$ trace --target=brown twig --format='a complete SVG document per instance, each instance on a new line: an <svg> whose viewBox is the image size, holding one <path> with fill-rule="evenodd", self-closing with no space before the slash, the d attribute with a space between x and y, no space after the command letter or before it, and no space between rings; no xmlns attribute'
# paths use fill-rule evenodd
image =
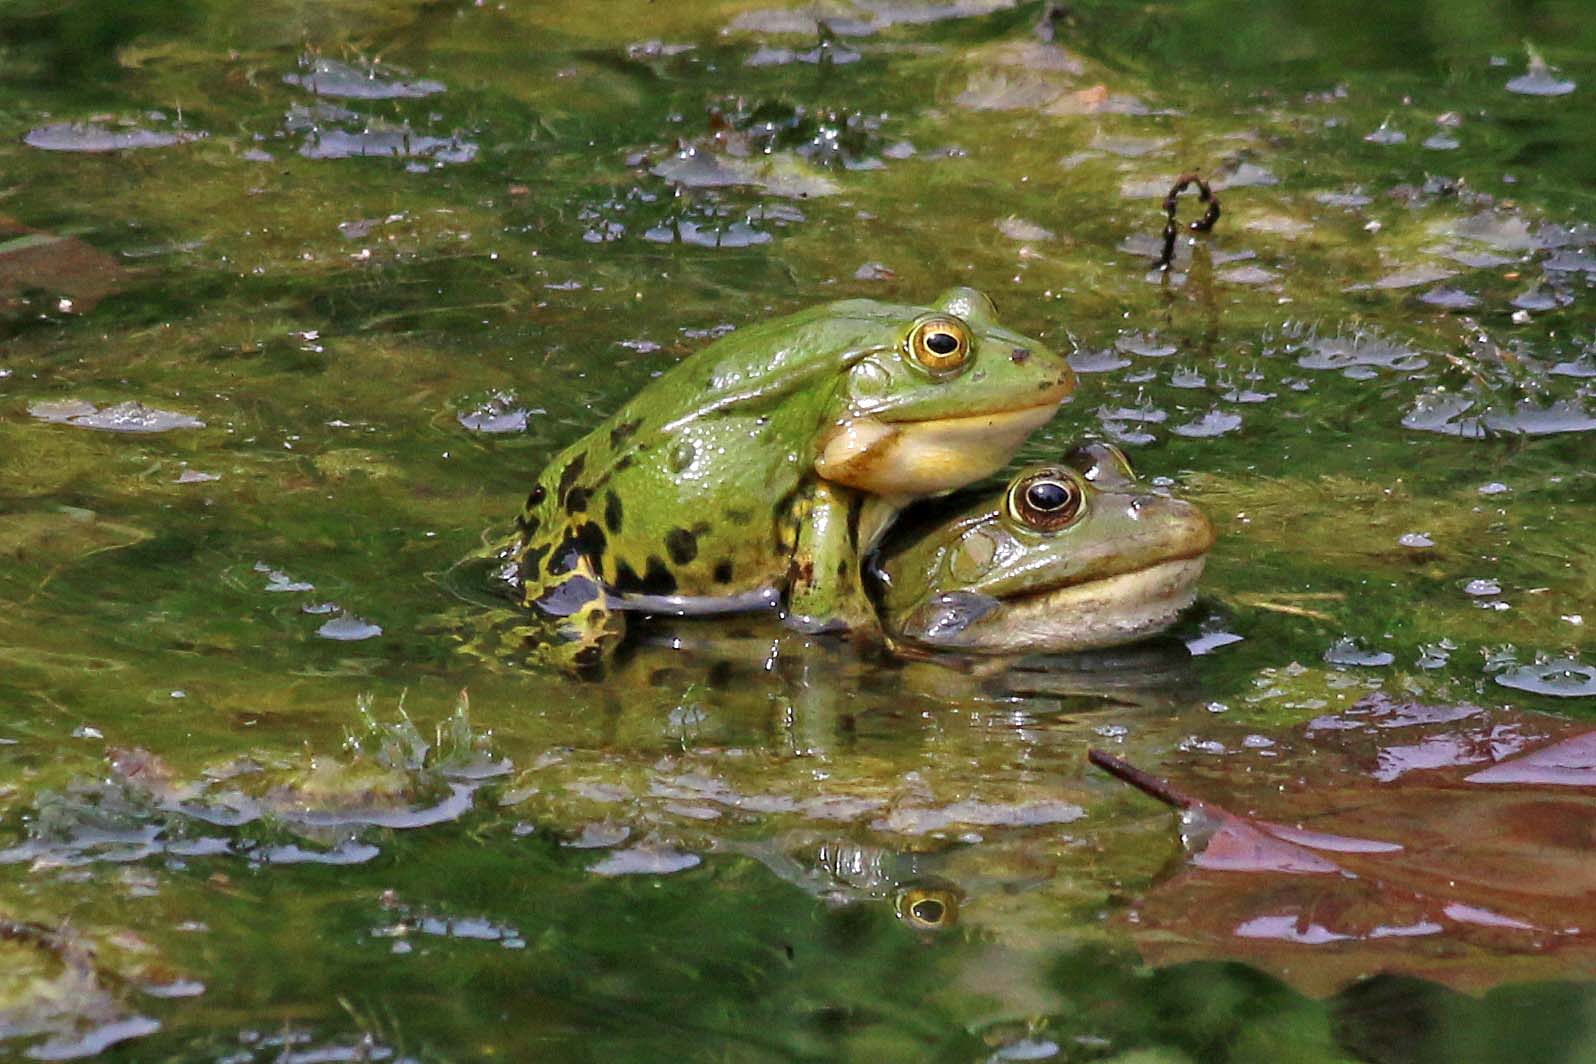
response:
<svg viewBox="0 0 1596 1064"><path fill-rule="evenodd" d="M1169 783L1101 750L1093 749L1088 752L1089 762L1117 779L1170 806L1184 810L1200 804L1200 800L1184 793Z"/></svg>
<svg viewBox="0 0 1596 1064"><path fill-rule="evenodd" d="M1202 217L1188 224L1187 228L1193 232L1210 232L1221 216L1220 200L1207 183L1195 172L1188 172L1180 175L1166 197L1163 205L1166 217L1162 252L1157 264L1157 270L1167 271L1173 263L1178 227L1177 218L1177 207L1180 194L1193 184L1197 188L1199 201L1208 205Z"/></svg>

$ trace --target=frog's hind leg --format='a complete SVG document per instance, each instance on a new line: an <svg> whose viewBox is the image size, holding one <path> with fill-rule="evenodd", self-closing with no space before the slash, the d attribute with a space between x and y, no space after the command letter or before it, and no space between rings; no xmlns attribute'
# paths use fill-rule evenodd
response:
<svg viewBox="0 0 1596 1064"><path fill-rule="evenodd" d="M592 560L582 556L565 572L549 578L525 604L532 614L531 621L518 632L527 648L539 662L571 671L588 671L600 665L606 653L618 644L625 631L624 615L615 609Z"/></svg>

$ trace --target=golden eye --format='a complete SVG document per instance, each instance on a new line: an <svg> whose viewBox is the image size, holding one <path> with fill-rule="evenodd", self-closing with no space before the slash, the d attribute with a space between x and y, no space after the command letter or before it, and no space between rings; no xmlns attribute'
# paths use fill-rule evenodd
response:
<svg viewBox="0 0 1596 1064"><path fill-rule="evenodd" d="M917 887L904 890L896 897L896 909L900 917L909 925L919 930L938 931L953 926L958 921L959 895L950 889Z"/></svg>
<svg viewBox="0 0 1596 1064"><path fill-rule="evenodd" d="M967 326L956 317L938 316L923 320L915 325L908 338L908 348L913 358L924 367L936 373L945 373L960 368L967 360L970 350L970 335Z"/></svg>
<svg viewBox="0 0 1596 1064"><path fill-rule="evenodd" d="M1082 513L1083 493L1076 481L1062 472L1046 471L1026 478L1016 483L1009 493L1008 507L1012 516L1027 527L1040 531L1057 531L1073 523Z"/></svg>

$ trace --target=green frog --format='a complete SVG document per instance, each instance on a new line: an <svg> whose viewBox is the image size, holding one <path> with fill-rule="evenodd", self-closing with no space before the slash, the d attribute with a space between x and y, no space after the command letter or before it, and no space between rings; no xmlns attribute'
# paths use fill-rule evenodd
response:
<svg viewBox="0 0 1596 1064"><path fill-rule="evenodd" d="M1195 597L1195 586L1215 537L1212 525L1196 505L1154 492L1138 480L1123 452L1101 441L1076 448L1061 462L1023 468L1001 491L977 490L918 507L898 522L869 563L869 575L893 650L911 655L932 651L973 654L1074 653L1133 642L1167 629Z"/></svg>
<svg viewBox="0 0 1596 1064"><path fill-rule="evenodd" d="M526 502L500 571L532 618L519 633L542 659L577 669L596 665L622 633L627 612L682 616L780 608L800 631L878 632L875 612L862 587L861 562L899 511L911 501L956 490L1003 467L1027 435L1051 418L1076 383L1067 361L1035 340L1003 327L989 298L971 288L954 288L926 308L859 299L831 303L736 331L681 361L548 464Z"/></svg>

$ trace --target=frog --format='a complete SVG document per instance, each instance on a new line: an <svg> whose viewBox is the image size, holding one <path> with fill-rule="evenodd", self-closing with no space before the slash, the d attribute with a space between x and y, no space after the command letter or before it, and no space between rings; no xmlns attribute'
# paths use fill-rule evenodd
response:
<svg viewBox="0 0 1596 1064"><path fill-rule="evenodd" d="M1072 449L1061 462L1026 465L998 489L974 489L918 506L903 517L867 560L868 585L875 597L890 646L899 654L951 653L968 655L1073 654L1130 644L1166 631L1195 599L1197 583L1217 534L1207 516L1193 503L1155 491L1138 477L1125 453L1110 443L1095 440Z"/></svg>
<svg viewBox="0 0 1596 1064"><path fill-rule="evenodd" d="M508 542L499 550L499 572L527 619L514 635L541 661L580 671L598 665L625 634L627 614L683 616L774 610L798 630L875 638L880 631L873 605L863 590L862 561L905 505L962 488L1004 467L1025 439L1051 418L1076 387L1068 360L1039 341L1001 325L993 301L975 289L956 286L925 307L858 298L832 302L735 330L666 370L590 432L555 455L535 481Z"/></svg>

